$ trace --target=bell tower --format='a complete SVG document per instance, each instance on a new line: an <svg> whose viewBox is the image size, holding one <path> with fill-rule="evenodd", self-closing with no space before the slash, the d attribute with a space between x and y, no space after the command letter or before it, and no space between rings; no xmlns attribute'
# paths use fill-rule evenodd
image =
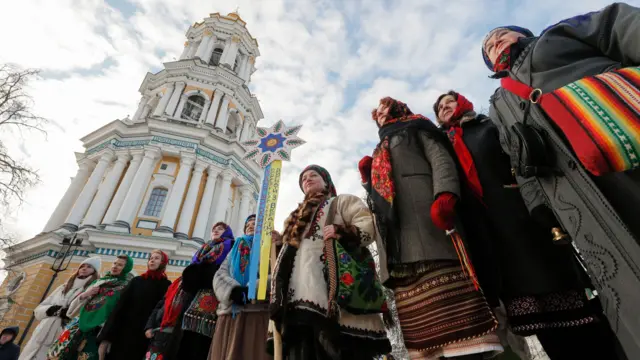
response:
<svg viewBox="0 0 640 360"><path fill-rule="evenodd" d="M166 69L156 74L147 74L140 88L142 95L138 108L131 122L145 122L150 117L197 127L206 128L232 139L242 141L250 139L254 134L257 122L262 116L259 104L249 91L248 86L255 68L255 60L260 55L257 40L250 35L244 22L237 13L231 13L226 16L215 13L198 23L193 24L186 33L187 39L179 61L164 64Z"/></svg>
<svg viewBox="0 0 640 360"><path fill-rule="evenodd" d="M33 322L30 316L41 298L68 278L81 261L90 256L101 256L104 271L117 255L126 254L135 259L134 273L143 273L152 249L164 250L170 258L167 274L174 280L190 262L195 251L209 239L212 225L220 220L229 224L236 235L241 235L245 218L255 211L262 170L254 161L243 160L246 150L240 141L252 139L263 114L257 99L248 88L259 52L257 40L250 35L245 23L236 12L225 15L215 13L189 27L180 60L164 63L161 71L146 74L139 89L141 97L133 117L114 120L81 138L85 151L74 154L79 168L41 233L11 248L4 260L10 274L0 288L0 317L4 322L23 327ZM68 270L53 270L55 258L68 260ZM11 301L1 297L10 293Z"/></svg>

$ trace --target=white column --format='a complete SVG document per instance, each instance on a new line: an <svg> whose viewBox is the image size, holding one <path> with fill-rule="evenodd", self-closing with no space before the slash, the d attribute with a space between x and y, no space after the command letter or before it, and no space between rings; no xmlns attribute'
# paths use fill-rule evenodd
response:
<svg viewBox="0 0 640 360"><path fill-rule="evenodd" d="M63 224L73 205L82 190L90 175L92 169L95 164L86 158L79 163L79 167L77 172L59 203L53 212L50 218L44 228L42 232L49 232L58 229Z"/></svg>
<svg viewBox="0 0 640 360"><path fill-rule="evenodd" d="M244 186L239 189L240 191L240 203L238 217L238 223L237 227L241 232L243 229L245 220L249 215L249 208L251 197L250 199L251 193L250 188Z"/></svg>
<svg viewBox="0 0 640 360"><path fill-rule="evenodd" d="M161 116L163 115L171 96L174 89L174 83L169 83L171 84L168 84L165 91L160 100L153 113L154 116Z"/></svg>
<svg viewBox="0 0 640 360"><path fill-rule="evenodd" d="M174 116L175 110L179 100L186 85L184 82L176 82L175 85L175 89L166 107L165 113L169 116ZM179 113L178 116L179 118Z"/></svg>
<svg viewBox="0 0 640 360"><path fill-rule="evenodd" d="M222 64L227 66L228 68L233 69L234 62L236 58L238 50L238 44L240 40L239 36L234 35L227 43L227 45L224 50L223 57L223 61L221 61Z"/></svg>
<svg viewBox="0 0 640 360"><path fill-rule="evenodd" d="M214 96L212 101L206 118L205 123L213 127L215 123L218 108L220 104L220 102L224 93L223 92L219 90L215 90Z"/></svg>
<svg viewBox="0 0 640 360"><path fill-rule="evenodd" d="M144 108L139 120L140 121L144 121L148 116L151 110L151 105L148 103L144 105Z"/></svg>
<svg viewBox="0 0 640 360"><path fill-rule="evenodd" d="M233 209L231 213L230 218L228 223L232 228L233 233L237 236L242 233L241 232L241 227L238 227L239 220L238 220L240 216L239 212L240 202L239 190L236 188L236 195L232 202L231 201L231 205Z"/></svg>
<svg viewBox="0 0 640 360"><path fill-rule="evenodd" d="M229 51L232 42L231 39L227 39L220 59L220 64L222 64L227 61L226 60L229 55Z"/></svg>
<svg viewBox="0 0 640 360"><path fill-rule="evenodd" d="M124 177L121 182L101 223L106 225L111 224L117 220L117 216L121 208L142 160L144 152L143 150L136 150L131 151L132 157L133 157L126 172Z"/></svg>
<svg viewBox="0 0 640 360"><path fill-rule="evenodd" d="M245 81L248 81L250 76L252 67L255 60L256 59L252 56L247 56L245 59L243 68L239 76Z"/></svg>
<svg viewBox="0 0 640 360"><path fill-rule="evenodd" d="M198 194L203 174L203 172L207 165L203 163L197 162L194 169L190 182L188 191L184 203L178 224L177 230L174 237L181 239L188 239L188 233L194 214Z"/></svg>
<svg viewBox="0 0 640 360"><path fill-rule="evenodd" d="M63 226L68 230L76 231L78 225L86 213L95 195L107 169L114 156L113 151L109 150L103 154L77 199L72 209Z"/></svg>
<svg viewBox="0 0 640 360"><path fill-rule="evenodd" d="M242 141L248 140L247 137L249 130L250 117L247 115L245 115L242 125L242 127L240 135L239 140Z"/></svg>
<svg viewBox="0 0 640 360"><path fill-rule="evenodd" d="M216 38L215 35L212 34L209 41L204 56L206 57L202 60L204 60L204 62L208 64L211 58L214 47L216 42Z"/></svg>
<svg viewBox="0 0 640 360"><path fill-rule="evenodd" d="M195 55L196 52L198 48L195 43L191 42L189 48L189 50L187 54L187 59L192 59Z"/></svg>
<svg viewBox="0 0 640 360"><path fill-rule="evenodd" d="M187 40L184 44L184 48L182 53L179 59L182 60L186 59L190 49L190 42L188 41Z"/></svg>
<svg viewBox="0 0 640 360"><path fill-rule="evenodd" d="M217 179L219 172L217 169L210 165L207 171L208 172L208 176L197 216L196 221L191 239L199 242L203 242L205 241L204 237L208 221Z"/></svg>
<svg viewBox="0 0 640 360"><path fill-rule="evenodd" d="M151 176L157 159L161 154L160 150L155 148L146 148L144 157L135 176L115 222L112 227L108 227L108 229L123 232L130 232L131 223L135 218L136 213L149 182Z"/></svg>
<svg viewBox="0 0 640 360"><path fill-rule="evenodd" d="M178 213L180 209L191 170L195 160L195 155L189 154L183 154L181 158L180 168L166 203L166 208L163 215L160 226L152 233L155 235L173 237L174 233L174 228Z"/></svg>
<svg viewBox="0 0 640 360"><path fill-rule="evenodd" d="M120 179L123 171L130 158L129 154L125 153L123 154L118 154L117 159L113 167L100 186L96 195L82 223L82 227L96 228L102 218L103 217Z"/></svg>
<svg viewBox="0 0 640 360"><path fill-rule="evenodd" d="M198 47L195 57L199 58L204 61L208 63L209 58L206 58L206 54L207 50L209 47L209 43L213 41L212 37L213 33L210 29L205 29L204 33L203 34L202 39Z"/></svg>
<svg viewBox="0 0 640 360"><path fill-rule="evenodd" d="M203 109L199 118L199 123L203 123L207 117L210 106L208 105L210 105L207 98L206 100Z"/></svg>
<svg viewBox="0 0 640 360"><path fill-rule="evenodd" d="M226 129L228 120L228 107L230 100L230 96L226 94L222 100L222 102L221 107L220 107L218 119L217 119L215 127L222 130L223 133L226 133Z"/></svg>
<svg viewBox="0 0 640 360"><path fill-rule="evenodd" d="M220 194L217 202L215 205L215 210L212 216L216 219L213 221L222 221L224 220L229 201L229 199L231 188L230 186L232 177L231 173L226 172L222 174L222 181L220 185Z"/></svg>
<svg viewBox="0 0 640 360"><path fill-rule="evenodd" d="M146 105L148 101L148 97L147 96L143 96L140 101L136 112L132 120L134 122L138 121L140 119Z"/></svg>

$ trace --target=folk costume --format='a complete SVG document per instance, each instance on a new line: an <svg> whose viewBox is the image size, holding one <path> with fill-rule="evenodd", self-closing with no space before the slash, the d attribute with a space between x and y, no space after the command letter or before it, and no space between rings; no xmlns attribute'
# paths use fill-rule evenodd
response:
<svg viewBox="0 0 640 360"><path fill-rule="evenodd" d="M530 213L541 206L549 207L584 258L600 297L606 314L629 358L640 358L640 343L636 335L640 330L640 323L620 320L637 316L636 305L640 300L640 273L636 270L640 258L640 224L637 220L637 209L640 205L639 132L640 111L638 106L640 54L637 50L640 43L636 35L640 29L640 9L623 3L615 3L601 10L564 20L544 30L539 37L528 36L511 45L493 65L483 50L484 60L500 82L500 87L491 98L490 117L499 131L503 150L508 154L522 196Z"/></svg>
<svg viewBox="0 0 640 360"><path fill-rule="evenodd" d="M347 271L341 265L352 264L350 254L362 254L375 237L375 230L371 214L362 200L352 195L337 195L334 185L328 172L320 166L313 165L306 168L300 175L300 185L302 189L302 176L308 171L316 171L322 178L327 187L322 192L305 194L305 198L286 220L282 237L283 245L277 259L271 284L271 299L270 303L271 317L283 339L283 354L289 360L367 359L389 352L390 347L380 313L386 310L386 304L379 301L384 297L375 273L375 264L369 262L369 268L356 270L355 266ZM353 286L356 281L360 281L361 287L367 294L351 294L363 300L358 304L342 302L347 298L355 298L341 291ZM335 225L339 239L323 240L323 228L327 225ZM356 314L356 308L360 309L360 314ZM339 249L348 249L345 253Z"/></svg>
<svg viewBox="0 0 640 360"><path fill-rule="evenodd" d="M464 227L469 235L470 252L476 268L496 265L496 271L480 281L482 285L489 281L506 308L510 327L513 333L523 336L541 334L541 345L546 348L553 347L544 334L546 330L563 328L570 332L576 328L597 322L598 316L586 295L585 289L591 286L588 277L574 256L571 244L554 244L551 228L560 226L551 213L549 225L537 220L529 214L516 186L505 186L516 182L511 172L509 158L502 150L497 129L487 116L475 114L473 104L459 93L448 93L456 99L458 105L449 122L441 126L452 143L462 167L466 170L464 183L471 194L462 201L460 206ZM560 346L568 348L582 344L572 344L563 337L550 338ZM445 94L439 98L433 108L437 106Z"/></svg>
<svg viewBox="0 0 640 360"><path fill-rule="evenodd" d="M256 215L250 215L245 222L244 230L245 234L237 239L230 253L214 276L213 287L216 297L220 302L217 309L218 318L209 354L209 360L226 360L245 359L266 360L271 359L264 345L267 340L269 318L268 301L248 302L249 263L254 235L246 233L249 221L255 221Z"/></svg>
<svg viewBox="0 0 640 360"><path fill-rule="evenodd" d="M460 195L458 170L447 140L435 125L425 117L413 114L405 103L386 97L381 103L388 106L390 119L383 123L379 130L380 141L372 156L361 159L360 168L363 184L369 193L369 205L375 215L381 236L378 242L378 251L384 251L387 259L386 264L380 264L383 274L389 273L385 284L393 289L401 328L406 346L412 359L434 359L488 353L499 353L503 349L496 334L497 321L482 293L474 283L473 269L464 255L464 247L459 241L455 246L444 230L456 227L455 204Z"/></svg>
<svg viewBox="0 0 640 360"><path fill-rule="evenodd" d="M97 337L108 317L116 306L123 291L132 277L130 273L133 267L133 259L127 255L126 265L119 275L113 275L109 272L104 276L92 283L89 287L99 287L99 292L95 296L83 300L77 297L72 301L66 316L74 317L49 350L47 357L52 360L97 360L99 343Z"/></svg>
<svg viewBox="0 0 640 360"><path fill-rule="evenodd" d="M86 264L90 266L94 269L94 273L83 278L79 278L77 272L64 284L55 289L43 302L38 305L34 311L34 318L40 322L34 331L29 341L21 352L20 360L45 360L48 349L60 335L69 320L66 313L70 304L75 297L84 292L91 283L98 278L101 266L101 259L98 257L92 257L84 260L80 265Z"/></svg>
<svg viewBox="0 0 640 360"><path fill-rule="evenodd" d="M161 264L157 270L148 270L143 274L132 279L123 292L117 305L109 317L98 337L99 342L107 341L111 344L107 356L107 360L138 360L143 359L149 345L149 340L145 336L145 326L150 315L156 305L163 297L171 283L167 278L165 271L169 260L168 256L163 251L153 250L161 254L162 258Z"/></svg>
<svg viewBox="0 0 640 360"><path fill-rule="evenodd" d="M213 239L204 245L194 254L191 264L185 268L181 277L175 280L169 287L163 300L158 303L149 317L145 330L152 330L154 335L144 359L171 360L186 359L205 360L208 354L217 318L216 313L218 302L213 292L212 285L213 277L232 248L234 240L232 230L228 225L224 224L225 230L219 239Z"/></svg>

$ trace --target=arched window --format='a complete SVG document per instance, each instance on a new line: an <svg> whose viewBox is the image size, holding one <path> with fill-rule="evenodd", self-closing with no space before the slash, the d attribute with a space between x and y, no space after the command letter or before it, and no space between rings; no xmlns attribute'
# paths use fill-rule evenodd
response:
<svg viewBox="0 0 640 360"><path fill-rule="evenodd" d="M223 52L223 49L219 48L215 48L213 51L212 55L209 62L209 65L216 66L218 66L220 62L221 57Z"/></svg>
<svg viewBox="0 0 640 360"><path fill-rule="evenodd" d="M161 212L162 208L167 196L168 190L164 188L154 188L147 203L144 213L145 216L159 217Z"/></svg>
<svg viewBox="0 0 640 360"><path fill-rule="evenodd" d="M202 113L204 107L205 99L202 97L197 95L193 95L188 98L186 103L184 106L181 116L182 119L192 120L195 121L199 121L200 116Z"/></svg>

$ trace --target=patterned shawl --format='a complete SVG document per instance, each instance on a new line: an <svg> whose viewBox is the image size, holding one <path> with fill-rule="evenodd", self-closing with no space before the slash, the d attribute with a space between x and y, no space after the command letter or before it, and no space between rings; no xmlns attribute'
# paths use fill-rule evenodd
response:
<svg viewBox="0 0 640 360"><path fill-rule="evenodd" d="M118 276L114 276L109 272L104 276L93 283L99 286L99 292L87 302L85 306L81 309L79 317L79 327L81 331L85 332L103 324L106 320L117 303L123 290L131 279L130 272L133 267L133 259L127 255L126 265Z"/></svg>
<svg viewBox="0 0 640 360"><path fill-rule="evenodd" d="M215 263L216 265L220 265L231 249L234 240L234 236L231 227L227 226L224 232L219 239L213 239L205 244L193 255L192 262L196 264L205 263Z"/></svg>
<svg viewBox="0 0 640 360"><path fill-rule="evenodd" d="M250 256L250 252L253 244L254 234L249 235L245 234L237 239L229 255L229 268L231 277L237 281L242 286L247 286L249 279L249 275L245 272L249 264ZM245 222L245 232L246 230L246 226L248 222L256 218L255 214L248 217Z"/></svg>
<svg viewBox="0 0 640 360"><path fill-rule="evenodd" d="M219 265L223 262L233 245L233 234L231 229L228 225L220 239L214 239L203 245L194 255L192 259L193 264L207 263ZM186 297L186 293L182 289L182 277L178 277L169 287L165 296L164 312L161 324L161 328L174 327L176 322L183 308Z"/></svg>

